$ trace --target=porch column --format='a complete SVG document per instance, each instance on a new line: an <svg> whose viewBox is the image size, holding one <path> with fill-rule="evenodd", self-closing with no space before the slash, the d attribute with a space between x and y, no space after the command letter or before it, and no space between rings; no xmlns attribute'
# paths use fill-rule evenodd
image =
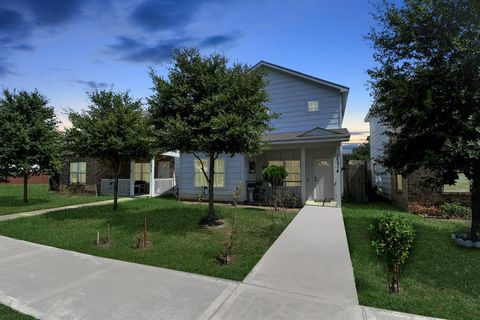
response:
<svg viewBox="0 0 480 320"><path fill-rule="evenodd" d="M341 144L337 147L336 158L334 159L335 163L335 167L334 165L335 170L334 174L335 180L335 188L337 207L341 207L342 199L342 163Z"/></svg>
<svg viewBox="0 0 480 320"><path fill-rule="evenodd" d="M150 180L149 189L150 197L154 197L155 195L155 156L153 156L150 162Z"/></svg>
<svg viewBox="0 0 480 320"><path fill-rule="evenodd" d="M301 169L300 167L301 173L301 194L302 204L305 204L306 202L306 153L305 148L301 148L301 156L300 163Z"/></svg>
<svg viewBox="0 0 480 320"><path fill-rule="evenodd" d="M135 173L135 162L136 161L132 160L130 162L130 173L129 186L130 196L134 196L134 191Z"/></svg>

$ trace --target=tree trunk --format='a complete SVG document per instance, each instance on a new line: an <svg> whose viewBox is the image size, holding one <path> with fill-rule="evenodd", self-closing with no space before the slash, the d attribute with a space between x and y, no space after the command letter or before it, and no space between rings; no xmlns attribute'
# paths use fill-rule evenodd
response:
<svg viewBox="0 0 480 320"><path fill-rule="evenodd" d="M117 210L118 206L118 174L116 174L114 179L114 183L113 198L113 210Z"/></svg>
<svg viewBox="0 0 480 320"><path fill-rule="evenodd" d="M272 192L274 204L274 210L277 211L278 211L277 202L277 186L272 186Z"/></svg>
<svg viewBox="0 0 480 320"><path fill-rule="evenodd" d="M388 267L387 275L389 292L392 293L399 293L399 268L397 267Z"/></svg>
<svg viewBox="0 0 480 320"><path fill-rule="evenodd" d="M480 175L475 172L472 180L471 193L472 216L471 225L470 237L472 241L478 241L479 237L478 235L480 223Z"/></svg>
<svg viewBox="0 0 480 320"><path fill-rule="evenodd" d="M118 206L118 177L120 164L119 163L115 163L114 165L114 169L115 175L114 180L113 201L113 210L117 210Z"/></svg>
<svg viewBox="0 0 480 320"><path fill-rule="evenodd" d="M217 218L214 211L214 163L215 159L213 153L210 153L209 158L209 165L208 198L209 203L208 208L208 213L206 221L206 224L211 225L212 225L216 222Z"/></svg>
<svg viewBox="0 0 480 320"><path fill-rule="evenodd" d="M28 204L28 175L26 172L23 176L23 200L24 204Z"/></svg>

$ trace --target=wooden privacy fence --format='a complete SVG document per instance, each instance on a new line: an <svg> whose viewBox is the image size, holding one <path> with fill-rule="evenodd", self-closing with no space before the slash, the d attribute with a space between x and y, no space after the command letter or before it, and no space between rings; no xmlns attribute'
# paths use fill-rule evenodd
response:
<svg viewBox="0 0 480 320"><path fill-rule="evenodd" d="M344 171L343 177L344 183L343 198L348 201L359 202L364 202L368 201L371 189L371 173L370 166L368 161L358 160L350 160Z"/></svg>

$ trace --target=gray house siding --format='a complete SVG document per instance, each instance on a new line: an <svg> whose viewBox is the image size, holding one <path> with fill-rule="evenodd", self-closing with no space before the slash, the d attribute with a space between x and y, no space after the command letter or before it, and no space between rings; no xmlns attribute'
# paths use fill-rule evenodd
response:
<svg viewBox="0 0 480 320"><path fill-rule="evenodd" d="M372 185L377 187L378 189L386 198L391 199L391 190L392 186L391 175L386 169L375 161L377 159L383 154L384 150L384 144L388 142L388 136L385 135L386 128L376 118L370 117L366 120L370 123L370 147L372 166Z"/></svg>
<svg viewBox="0 0 480 320"><path fill-rule="evenodd" d="M340 114L341 106L341 96L338 90L317 84L307 80L280 72L272 69L267 69L267 73L264 79L268 82L267 89L270 99L267 105L272 112L280 113L280 118L273 120L272 125L276 132L306 131L316 127L332 129L341 127L341 118ZM319 110L316 112L308 112L307 102L312 100L319 100Z"/></svg>
<svg viewBox="0 0 480 320"><path fill-rule="evenodd" d="M225 173L224 178L225 180L224 187L214 189L215 201L231 201L234 190L237 183L243 183L246 179L246 168L247 164L243 155L236 155L232 157L223 154L218 157L225 161ZM202 188L195 187L194 182L194 161L196 158L193 154L181 153L176 168L177 183L181 199L192 200L198 200L198 195L202 193ZM245 201L243 193L241 201Z"/></svg>

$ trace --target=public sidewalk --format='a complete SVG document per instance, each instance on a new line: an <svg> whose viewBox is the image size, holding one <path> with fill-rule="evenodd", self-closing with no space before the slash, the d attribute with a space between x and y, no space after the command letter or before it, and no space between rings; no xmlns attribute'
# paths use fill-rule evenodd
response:
<svg viewBox="0 0 480 320"><path fill-rule="evenodd" d="M0 216L0 222L25 217L29 217L41 215L51 212L61 211L86 207L99 206L105 205L113 203L113 198L112 200L108 200L78 204L74 205L60 207L50 208L32 211L18 213L5 215ZM123 197L118 199L118 203L136 199L137 198Z"/></svg>
<svg viewBox="0 0 480 320"><path fill-rule="evenodd" d="M326 208L305 206L242 283L194 274L92 256L0 236L0 302L20 311L41 319L133 319L137 320L150 319L300 319L391 320L424 319L428 318L362 306L358 304L341 211L337 208Z"/></svg>

